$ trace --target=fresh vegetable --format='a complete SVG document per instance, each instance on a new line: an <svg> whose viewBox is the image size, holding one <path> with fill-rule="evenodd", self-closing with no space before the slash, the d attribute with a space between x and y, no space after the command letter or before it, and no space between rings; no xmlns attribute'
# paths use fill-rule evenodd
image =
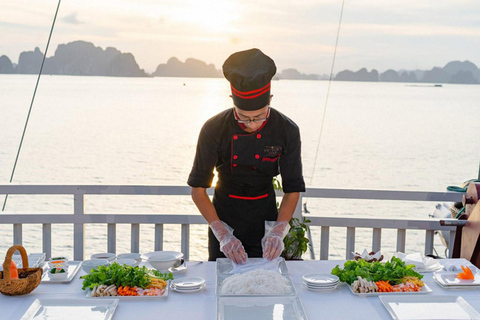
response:
<svg viewBox="0 0 480 320"><path fill-rule="evenodd" d="M460 272L457 274L457 278L464 280L474 280L474 275L470 269L470 268L462 266L461 267L463 271L464 272Z"/></svg>
<svg viewBox="0 0 480 320"><path fill-rule="evenodd" d="M10 269L10 278L13 279L18 279L19 277L18 270L16 264L13 260L11 260Z"/></svg>
<svg viewBox="0 0 480 320"><path fill-rule="evenodd" d="M408 283L412 283L418 286L418 287L422 287L424 286L424 282L417 278L418 277L407 276L403 278L402 277L401 282L405 284Z"/></svg>
<svg viewBox="0 0 480 320"><path fill-rule="evenodd" d="M378 292L392 292L394 291L392 286L389 282L388 280L386 281L379 281L375 282L378 288Z"/></svg>
<svg viewBox="0 0 480 320"><path fill-rule="evenodd" d="M64 273L66 272L64 268L52 268L50 271L51 274L55 274Z"/></svg>
<svg viewBox="0 0 480 320"><path fill-rule="evenodd" d="M122 287L138 287L144 289L153 283L156 284L160 280L165 280L173 279L172 273L162 273L156 270L147 269L145 266L141 267L133 267L125 265L121 265L115 262L108 266L100 266L94 269L88 274L80 278L84 279L82 289L84 290L88 288L92 290L95 286L104 285L109 286L113 284L117 286L117 288Z"/></svg>
<svg viewBox="0 0 480 320"><path fill-rule="evenodd" d="M416 277L421 280L424 276L413 270L414 265L407 265L400 259L396 257L392 257L392 259L384 263L380 262L367 262L362 259L357 261L353 260L346 261L342 270L338 265L332 270L331 274L338 276L341 282L345 282L351 285L359 276L366 280L375 282L380 281L389 281L390 284L395 285L401 283L403 278L409 276Z"/></svg>
<svg viewBox="0 0 480 320"><path fill-rule="evenodd" d="M377 286L374 282L368 281L359 276L358 280L354 281L352 285L351 285L353 292L358 293L371 293L379 291Z"/></svg>
<svg viewBox="0 0 480 320"><path fill-rule="evenodd" d="M417 292L422 290L419 286L411 282L407 282L405 283L401 283L392 287L393 288L393 292Z"/></svg>

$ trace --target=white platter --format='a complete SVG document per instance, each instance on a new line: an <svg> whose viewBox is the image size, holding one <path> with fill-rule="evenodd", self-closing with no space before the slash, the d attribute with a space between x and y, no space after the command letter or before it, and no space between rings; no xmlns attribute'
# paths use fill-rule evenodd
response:
<svg viewBox="0 0 480 320"><path fill-rule="evenodd" d="M90 289L89 288L86 292L86 297L90 300L100 300L111 299L130 300L137 301L148 300L152 300L163 299L167 297L168 297L169 291L169 283L168 281L166 286L164 294L160 296L113 296L92 297L92 290Z"/></svg>
<svg viewBox="0 0 480 320"><path fill-rule="evenodd" d="M22 317L21 320L55 320L76 319L103 320L110 320L112 317L118 304L119 300L110 298L105 300L95 301L84 299L36 299Z"/></svg>
<svg viewBox="0 0 480 320"><path fill-rule="evenodd" d="M433 319L442 320L465 319L480 319L480 314L467 303L462 297L456 296L434 296L436 295L416 297L418 296L400 296L383 296L379 297L385 307L392 317L393 319L402 320L411 320Z"/></svg>
<svg viewBox="0 0 480 320"><path fill-rule="evenodd" d="M363 297L376 296L380 296L380 295L384 296L395 295L407 296L412 295L419 295L431 293L433 292L431 288L426 284L424 282L424 286L422 287L422 291L414 292L382 292L362 293L358 293L354 292L351 286L347 284L351 292L355 295Z"/></svg>
<svg viewBox="0 0 480 320"><path fill-rule="evenodd" d="M257 297L274 296L278 297L290 295L297 295L296 290L291 278L286 264L284 259L282 258L278 266L278 273L288 280L290 289L290 293L282 294L257 295L251 294L252 295L240 294L225 294L221 292L221 287L224 281L229 277L235 275L230 273L234 268L233 263L230 259L224 258L218 258L216 261L216 292L217 296L221 296L228 297L226 296L243 297ZM249 258L249 260L257 260L262 258Z"/></svg>
<svg viewBox="0 0 480 320"><path fill-rule="evenodd" d="M41 283L67 283L71 282L79 270L81 266L82 262L80 261L69 261L68 270L68 274L66 279L56 280L51 279L48 275L49 270L47 269L49 268L45 268L42 276Z"/></svg>
<svg viewBox="0 0 480 320"><path fill-rule="evenodd" d="M474 274L474 280L465 280L459 279L456 277L458 273L459 272L436 272L433 276L434 280L438 282L441 285L445 287L453 286L462 287L469 287L471 286L476 287L480 286L480 274L478 273Z"/></svg>
<svg viewBox="0 0 480 320"><path fill-rule="evenodd" d="M240 320L251 319L274 320L306 320L307 318L300 299L296 296L271 297L265 296L260 299L257 297L245 297L241 298L235 297L217 297L217 320Z"/></svg>

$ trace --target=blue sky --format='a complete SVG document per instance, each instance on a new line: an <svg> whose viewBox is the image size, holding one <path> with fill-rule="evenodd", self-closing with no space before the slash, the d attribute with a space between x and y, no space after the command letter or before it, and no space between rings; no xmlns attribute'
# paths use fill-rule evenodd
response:
<svg viewBox="0 0 480 320"><path fill-rule="evenodd" d="M191 0L177 1L130 0L102 1L101 5L92 0L63 0L48 56L52 56L58 44L79 40L89 41L103 48L110 46L134 54L140 67L151 73L159 63L164 63L173 55L182 60L192 57L214 64L218 69L231 52L258 47L275 60L279 70L295 68L304 73L329 73L331 65L342 0L305 0L296 2L280 0L244 1ZM362 67L384 71L388 69L429 69L435 66L442 66L453 60L470 60L480 67L480 2L476 0L424 0L420 1L408 0L346 0L335 67L336 72L344 69L357 70ZM17 62L20 52L38 48L44 50L57 2L52 0L0 0L0 54L8 55L13 62Z"/></svg>

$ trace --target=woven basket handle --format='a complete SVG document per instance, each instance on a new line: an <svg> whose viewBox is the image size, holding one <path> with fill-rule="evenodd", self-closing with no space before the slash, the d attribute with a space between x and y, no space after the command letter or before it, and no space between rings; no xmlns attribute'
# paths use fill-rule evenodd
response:
<svg viewBox="0 0 480 320"><path fill-rule="evenodd" d="M18 250L20 252L22 259L22 264L23 268L27 269L29 267L28 262L28 257L26 251L23 246L19 245L15 245L11 247L10 247L6 254L4 263L3 264L4 279L10 280L11 275L10 274L10 267L13 254Z"/></svg>

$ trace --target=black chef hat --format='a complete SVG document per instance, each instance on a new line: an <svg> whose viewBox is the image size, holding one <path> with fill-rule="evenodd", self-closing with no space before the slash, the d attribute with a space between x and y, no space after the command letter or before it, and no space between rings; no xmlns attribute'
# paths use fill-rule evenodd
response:
<svg viewBox="0 0 480 320"><path fill-rule="evenodd" d="M252 49L244 51L233 53L223 64L223 71L224 75L231 85L232 95L234 103L240 109L249 111L261 109L269 103L270 93L270 82L276 72L276 67L273 60L258 49Z"/></svg>

